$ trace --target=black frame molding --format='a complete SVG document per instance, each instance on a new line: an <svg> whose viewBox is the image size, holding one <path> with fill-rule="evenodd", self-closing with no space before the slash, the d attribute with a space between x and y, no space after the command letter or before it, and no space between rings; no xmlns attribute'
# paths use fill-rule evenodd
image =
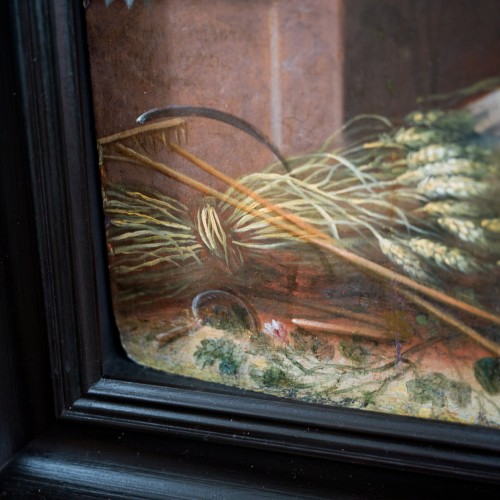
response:
<svg viewBox="0 0 500 500"><path fill-rule="evenodd" d="M500 483L500 430L337 408L328 408L284 400L148 370L129 361L120 349L112 317L106 273L106 262L86 47L83 2L56 0L14 0L9 4L22 100L26 144L27 204L32 204L33 228L36 232L36 254L30 257L41 287L41 300L30 303L42 325L32 333L36 345L48 345L55 411L55 425L63 429L57 436L69 443L72 432L83 424L95 434L127 432L150 443L152 439L176 446L183 440L215 450L229 445L238 458L247 453L253 460L278 454L310 463L321 463L323 468L342 467L344 471L375 467L385 477L394 470L429 475L442 480L466 480L489 485ZM53 430L37 438L22 458L6 469L13 478L27 458L56 438ZM16 301L22 304L23 290L13 290ZM118 464L120 454L114 447L115 459Z"/></svg>

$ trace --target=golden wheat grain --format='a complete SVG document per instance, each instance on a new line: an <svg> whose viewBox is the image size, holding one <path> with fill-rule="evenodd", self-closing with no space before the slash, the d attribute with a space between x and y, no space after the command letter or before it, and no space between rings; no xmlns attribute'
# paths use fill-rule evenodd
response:
<svg viewBox="0 0 500 500"><path fill-rule="evenodd" d="M424 238L411 238L408 243L410 249L420 256L444 269L450 269L457 270L463 273L468 274L484 270L484 266L481 265L479 261L464 250L454 247L450 247L440 242Z"/></svg>
<svg viewBox="0 0 500 500"><path fill-rule="evenodd" d="M437 199L441 199L450 197L462 200L478 197L479 198L485 198L492 195L492 188L490 184L486 182L475 181L469 177L461 176L455 176L451 177L443 176L426 178L417 185L417 191L421 194L432 200Z"/></svg>
<svg viewBox="0 0 500 500"><path fill-rule="evenodd" d="M489 233L494 233L497 237L500 236L500 218L493 218L489 219L483 219L480 224L482 228L486 229Z"/></svg>
<svg viewBox="0 0 500 500"><path fill-rule="evenodd" d="M480 179L488 175L499 171L497 167L488 163L480 162L462 158L452 158L445 161L431 163L424 165L417 169L410 170L399 176L396 181L402 184L407 184L418 183L428 177L445 176L453 176L458 175L475 179Z"/></svg>
<svg viewBox="0 0 500 500"><path fill-rule="evenodd" d="M461 146L454 144L447 145L437 144L431 144L414 152L410 152L407 157L407 162L408 168L413 169L429 163L432 163L462 156L463 152L463 148Z"/></svg>
<svg viewBox="0 0 500 500"><path fill-rule="evenodd" d="M407 165L411 170L427 164L447 160L454 158L462 158L480 161L487 161L491 155L491 151L474 145L444 144L431 144L416 151L410 152L407 156Z"/></svg>
<svg viewBox="0 0 500 500"><path fill-rule="evenodd" d="M420 210L432 215L452 216L459 217L487 217L495 214L496 212L495 208L490 204L484 204L468 201L448 200L430 202L423 206Z"/></svg>
<svg viewBox="0 0 500 500"><path fill-rule="evenodd" d="M456 130L439 129L420 127L412 127L408 128L403 128L394 134L393 140L398 145L403 146L409 149L419 149L433 144L446 143L452 143L463 140L463 134Z"/></svg>
<svg viewBox="0 0 500 500"><path fill-rule="evenodd" d="M405 245L394 240L386 238L379 238L379 245L382 252L389 260L398 266L410 277L420 282L431 284L436 284L437 280L426 270L424 264L416 253L415 253Z"/></svg>
<svg viewBox="0 0 500 500"><path fill-rule="evenodd" d="M468 111L458 110L452 110L446 111L438 109L426 111L415 111L406 116L406 121L409 125L444 130L448 132L453 132L468 135L474 133L474 120L472 116Z"/></svg>
<svg viewBox="0 0 500 500"><path fill-rule="evenodd" d="M488 242L486 238L485 231L480 225L476 219L466 219L455 217L442 217L437 219L438 224L444 229L462 241L483 246L488 245Z"/></svg>

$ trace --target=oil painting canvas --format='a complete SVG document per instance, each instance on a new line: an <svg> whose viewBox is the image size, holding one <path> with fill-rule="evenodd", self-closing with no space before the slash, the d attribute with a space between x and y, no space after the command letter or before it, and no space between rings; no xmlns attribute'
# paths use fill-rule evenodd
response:
<svg viewBox="0 0 500 500"><path fill-rule="evenodd" d="M103 209L113 310L122 346L131 360L157 370L304 402L494 427L500 426L500 100L499 24L492 1L463 2L371 1L179 1L91 1L87 7L87 26Z"/></svg>

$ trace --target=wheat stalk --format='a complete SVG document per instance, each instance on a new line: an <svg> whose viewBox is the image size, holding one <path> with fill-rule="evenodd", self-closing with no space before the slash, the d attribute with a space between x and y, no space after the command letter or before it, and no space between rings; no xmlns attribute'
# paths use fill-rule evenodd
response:
<svg viewBox="0 0 500 500"><path fill-rule="evenodd" d="M454 298L443 292L419 283L412 279L390 270L383 266L362 257L338 245L333 238L295 216L270 203L233 179L219 171L212 166L177 145L171 144L172 149L192 163L244 194L252 198L258 203L263 205L283 218L272 222L294 235L327 250L342 259L354 265L391 282L397 283L433 298L441 302L500 325L500 317ZM145 156L142 160L149 166L157 168L166 173L166 167L162 164L157 164ZM122 146L121 151L138 159L143 156ZM200 184L185 176L184 182L190 185ZM169 169L174 178L180 178L181 174ZM218 193L219 198L225 201L227 197ZM203 190L210 189L203 185ZM230 203L235 201L228 199Z"/></svg>
<svg viewBox="0 0 500 500"><path fill-rule="evenodd" d="M500 345L486 338L478 332L465 324L461 321L439 308L411 292L407 291L401 291L401 293L414 303L418 305L437 318L454 327L472 339L497 356L500 356Z"/></svg>

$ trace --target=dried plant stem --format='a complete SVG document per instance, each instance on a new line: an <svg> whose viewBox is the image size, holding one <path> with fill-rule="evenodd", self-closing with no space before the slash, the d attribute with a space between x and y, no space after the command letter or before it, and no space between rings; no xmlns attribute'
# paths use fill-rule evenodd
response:
<svg viewBox="0 0 500 500"><path fill-rule="evenodd" d="M209 196L212 196L234 205L235 200L231 203L228 199L229 197L210 187L185 175L162 163L152 160L148 157L129 148L119 143L114 145L115 149L127 157L133 158L144 166L157 171L175 180L191 187Z"/></svg>
<svg viewBox="0 0 500 500"><path fill-rule="evenodd" d="M153 161L148 157L118 143L114 147L125 156L134 158L146 166L182 183L194 188L205 194L216 198L237 208L267 220L274 225L297 237L326 249L347 261L355 265L396 283L401 284L432 297L442 302L496 323L500 325L500 318L487 312L453 298L443 293L423 285L335 245L335 240L319 230L268 202L244 186L187 152L190 158L196 159L197 165L241 192L251 197L259 203L273 211L292 223L288 224L281 220L247 207L238 201L161 163ZM471 337L469 330L473 332L473 337L484 345L484 341L496 352L500 353L499 347L485 339L478 333L467 327L459 321L436 308L440 318L462 331L466 330ZM424 300L415 296L415 299Z"/></svg>
<svg viewBox="0 0 500 500"><path fill-rule="evenodd" d="M234 179L219 171L219 170L190 153L176 144L170 144L172 150L203 170L222 181L239 192L253 199L258 203L273 212L277 214L284 219L292 223L291 227L294 235L297 236L297 232L294 226L300 229L299 236L302 238L307 237L309 242L311 239L311 235L316 238L335 241L330 236L318 230L313 226L307 223L300 218L284 210L278 206L271 203L251 189L245 186ZM276 220L276 223L281 225L282 221Z"/></svg>
<svg viewBox="0 0 500 500"><path fill-rule="evenodd" d="M379 340L388 340L389 338L384 331L376 329L363 325L361 326L357 323L351 323L347 324L344 322L339 322L335 323L331 322L323 322L301 318L292 318L292 323L298 326L308 329L319 330L325 332L329 332L342 335L357 335Z"/></svg>
<svg viewBox="0 0 500 500"><path fill-rule="evenodd" d="M413 293L408 291L401 291L401 293L414 303L427 311L437 318L448 324L468 336L488 350L498 356L500 355L500 346L494 342L491 341L482 336L482 335L459 320Z"/></svg>
<svg viewBox="0 0 500 500"><path fill-rule="evenodd" d="M386 320L373 314L359 313L353 312L345 308L321 304L317 301L305 299L298 299L294 297L287 297L287 303L304 308L308 311L312 309L318 312L321 312L339 316L364 323L374 327L386 327ZM266 296L265 291L259 291L259 297L261 298ZM269 298L266 300L274 300Z"/></svg>
<svg viewBox="0 0 500 500"><path fill-rule="evenodd" d="M136 136L160 131L184 125L185 121L179 117L170 119L134 128L124 131L99 139L98 142L101 146Z"/></svg>
<svg viewBox="0 0 500 500"><path fill-rule="evenodd" d="M274 216L266 213L261 213L253 208L249 207L241 201L237 200L183 174L168 166L162 163L152 160L147 156L137 152L117 142L114 146L116 150L120 152L127 157L135 159L144 166L157 171L181 183L193 188L206 195L216 198L223 202L231 205L240 210L263 219L269 223L283 229L295 237L309 241L309 237L307 233L290 224L278 219Z"/></svg>
<svg viewBox="0 0 500 500"><path fill-rule="evenodd" d="M203 170L227 184L236 190L255 200L256 202L290 222L293 226L285 225L295 235L327 250L341 258L376 275L380 276L395 284L399 284L446 304L489 321L500 326L500 317L454 298L440 291L419 283L407 277L351 252L339 246L336 240L312 225L274 205L253 191L182 148L175 144L170 144L171 148L181 156ZM284 228L282 220L272 219L273 224Z"/></svg>

